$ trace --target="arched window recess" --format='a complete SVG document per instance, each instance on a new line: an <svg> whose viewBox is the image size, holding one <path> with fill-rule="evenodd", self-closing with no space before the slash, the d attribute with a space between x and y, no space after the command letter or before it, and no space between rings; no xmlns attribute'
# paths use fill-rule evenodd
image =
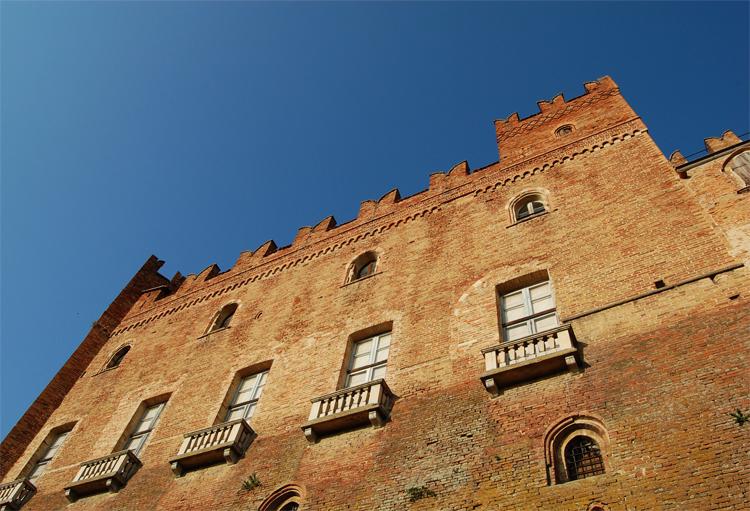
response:
<svg viewBox="0 0 750 511"><path fill-rule="evenodd" d="M379 270L378 265L379 259L377 253L369 251L362 254L355 259L350 266L348 272L347 283L357 281L373 275Z"/></svg>
<svg viewBox="0 0 750 511"><path fill-rule="evenodd" d="M119 366L131 348L131 345L126 345L119 348L110 358L105 366L104 370L111 369Z"/></svg>
<svg viewBox="0 0 750 511"><path fill-rule="evenodd" d="M236 303L231 303L224 306L214 318L209 328L207 333L209 333L229 327L236 312L239 305Z"/></svg>
<svg viewBox="0 0 750 511"><path fill-rule="evenodd" d="M302 511L302 505L303 491L298 485L286 485L273 492L259 507L259 511Z"/></svg>
<svg viewBox="0 0 750 511"><path fill-rule="evenodd" d="M609 439L607 432L602 422L597 418L587 415L577 415L567 417L550 428L545 436L545 455L548 471L547 475L549 484L559 484L603 474L610 470L608 461Z"/></svg>
<svg viewBox="0 0 750 511"><path fill-rule="evenodd" d="M526 220L530 218L538 216L549 211L549 203L546 195L540 192L527 192L520 195L511 201L509 209L511 214L511 223L518 223Z"/></svg>

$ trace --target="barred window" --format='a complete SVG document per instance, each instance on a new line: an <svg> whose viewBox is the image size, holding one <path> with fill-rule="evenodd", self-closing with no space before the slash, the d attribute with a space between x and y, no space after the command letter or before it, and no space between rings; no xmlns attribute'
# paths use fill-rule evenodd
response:
<svg viewBox="0 0 750 511"><path fill-rule="evenodd" d="M112 356L110 360L106 366L106 369L110 369L119 366L122 361L125 357L131 348L132 347L128 345L121 348Z"/></svg>
<svg viewBox="0 0 750 511"><path fill-rule="evenodd" d="M576 480L585 478L604 473L604 465L599 445L592 438L585 436L576 436L565 446L565 459L567 470L568 480Z"/></svg>

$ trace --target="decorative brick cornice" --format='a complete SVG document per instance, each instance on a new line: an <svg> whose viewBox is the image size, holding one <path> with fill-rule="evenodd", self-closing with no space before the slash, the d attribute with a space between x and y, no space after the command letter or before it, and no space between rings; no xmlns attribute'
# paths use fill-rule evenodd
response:
<svg viewBox="0 0 750 511"><path fill-rule="evenodd" d="M618 125L526 161L503 168L501 165L468 175L464 182L443 192L428 194L421 200L403 209L399 208L384 215L350 227L343 225L331 232L331 236L298 248L292 247L269 256L268 260L248 269L235 273L231 271L207 281L204 286L173 298L167 297L157 302L155 306L128 318L128 323L113 331L112 338L259 280L270 278L282 272L392 229L440 211L443 205L466 195L487 193L560 165L579 156L591 153L623 140L636 136L647 131L640 118L636 117Z"/></svg>

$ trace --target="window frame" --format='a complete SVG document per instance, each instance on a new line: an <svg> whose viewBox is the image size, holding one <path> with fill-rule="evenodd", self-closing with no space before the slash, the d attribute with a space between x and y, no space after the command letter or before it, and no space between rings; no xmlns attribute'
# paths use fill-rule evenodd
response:
<svg viewBox="0 0 750 511"><path fill-rule="evenodd" d="M223 416L223 422L228 422L235 419L229 419L234 410L245 407L245 410L240 418L249 421L255 414L255 410L261 397L266 384L268 376L270 372L270 368L266 368L258 371L252 372L240 377L233 390L232 397L227 404ZM243 383L253 377L257 377L256 382L252 385L250 395L253 396L258 392L257 396L239 403L237 402ZM252 411L248 416L248 410Z"/></svg>
<svg viewBox="0 0 750 511"><path fill-rule="evenodd" d="M64 446L66 441L72 430L72 426L70 429L60 429L51 431L36 451L38 455L30 465L29 469L23 470L27 474L26 478L33 482L45 473L49 464L53 461L60 449Z"/></svg>
<svg viewBox="0 0 750 511"><path fill-rule="evenodd" d="M120 366L127 355L132 348L132 345L126 344L127 345L120 346L110 357L105 366L103 370L108 370L116 368Z"/></svg>
<svg viewBox="0 0 750 511"><path fill-rule="evenodd" d="M164 400L150 405L145 403L139 408L139 412L130 427L127 436L122 443L122 450L131 450L137 458L142 451L151 434L156 427L166 405L168 401ZM139 432L140 425L144 423L145 418L151 409L156 409L155 416L150 419L149 427ZM139 440L136 449L128 446L135 439Z"/></svg>
<svg viewBox="0 0 750 511"><path fill-rule="evenodd" d="M229 328L234 317L238 311L240 306L239 302L230 302L221 307L212 319L206 332L208 334L224 329ZM226 311L231 310L230 313Z"/></svg>
<svg viewBox="0 0 750 511"><path fill-rule="evenodd" d="M348 284L360 281L373 276L379 273L381 262L381 256L376 250L370 250L360 254L349 264L345 284ZM364 276L361 272L367 268L371 268Z"/></svg>
<svg viewBox="0 0 750 511"><path fill-rule="evenodd" d="M502 341L508 342L539 334L553 329L559 327L561 323L557 311L556 297L554 289L551 279L547 276L544 280L539 280L522 287L518 287L511 290L498 290L498 295L502 337ZM521 292L523 299L524 315L515 319L507 321L507 311L512 309L505 306L507 297L517 294ZM550 293L542 298L551 298L552 306L538 311L534 311L534 300L531 295L531 290L543 285L547 285ZM527 326L528 334L511 339L510 333L510 329L525 323ZM556 325L538 331L536 322L545 317L553 317Z"/></svg>
<svg viewBox="0 0 750 511"><path fill-rule="evenodd" d="M349 388L369 383L378 379L384 379L387 372L387 365L391 346L392 330L386 331L356 340L352 340L343 381L343 388ZM361 366L354 368L354 364L357 357L357 346L371 341L375 341L368 354L368 362ZM358 375L364 372L365 376L365 381L355 384L351 384L352 375ZM381 368L385 369L382 377L377 378L373 378L375 370ZM386 359L378 361L378 355L384 348L387 349ZM389 341L387 346L383 347L381 343L384 337Z"/></svg>

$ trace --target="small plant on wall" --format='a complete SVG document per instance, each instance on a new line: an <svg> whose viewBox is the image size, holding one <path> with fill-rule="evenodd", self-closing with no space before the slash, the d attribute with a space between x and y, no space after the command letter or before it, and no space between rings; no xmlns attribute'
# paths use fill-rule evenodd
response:
<svg viewBox="0 0 750 511"><path fill-rule="evenodd" d="M436 493L424 486L420 486L416 487L411 487L406 490L407 495L410 502L414 502L424 498L436 496Z"/></svg>
<svg viewBox="0 0 750 511"><path fill-rule="evenodd" d="M736 412L730 413L730 414L734 419L737 424L743 427L745 423L750 421L750 414L747 414L742 411L743 410L737 409Z"/></svg>
<svg viewBox="0 0 750 511"><path fill-rule="evenodd" d="M261 482L256 473L252 473L248 478L242 481L242 490L251 491L257 487L261 486Z"/></svg>

